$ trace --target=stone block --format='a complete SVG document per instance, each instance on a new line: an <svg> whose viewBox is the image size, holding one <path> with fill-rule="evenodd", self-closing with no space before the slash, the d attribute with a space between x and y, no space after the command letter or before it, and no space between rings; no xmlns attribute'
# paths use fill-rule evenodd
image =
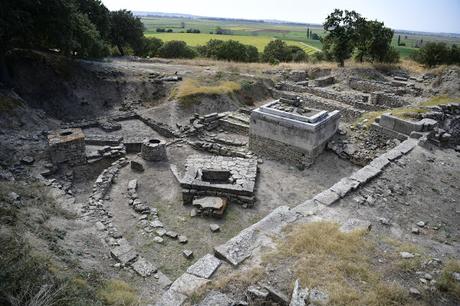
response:
<svg viewBox="0 0 460 306"><path fill-rule="evenodd" d="M155 305L156 306L179 306L183 305L187 298L187 296L169 289L162 295L160 299Z"/></svg>
<svg viewBox="0 0 460 306"><path fill-rule="evenodd" d="M355 180L363 184L367 182L376 176L381 173L382 170L373 167L373 166L368 165L355 172L349 177L350 179Z"/></svg>
<svg viewBox="0 0 460 306"><path fill-rule="evenodd" d="M222 293L215 291L210 291L206 296L198 305L199 306L231 306L235 305L235 301L230 298L226 295Z"/></svg>
<svg viewBox="0 0 460 306"><path fill-rule="evenodd" d="M207 279L202 278L192 275L188 273L184 273L178 278L174 281L169 290L170 290L183 294L187 296L190 296L198 289L209 282Z"/></svg>
<svg viewBox="0 0 460 306"><path fill-rule="evenodd" d="M317 195L312 199L316 202L320 204L327 205L327 206L332 204L338 200L340 199L340 195L330 189L326 189L326 190Z"/></svg>
<svg viewBox="0 0 460 306"><path fill-rule="evenodd" d="M156 272L157 268L143 258L141 257L136 261L131 265L131 266L136 273L143 277L147 277Z"/></svg>
<svg viewBox="0 0 460 306"><path fill-rule="evenodd" d="M355 189L359 186L359 182L355 181L357 180L352 180L348 178L343 178L338 182L331 187L330 189L336 193L342 198L351 191Z"/></svg>
<svg viewBox="0 0 460 306"><path fill-rule="evenodd" d="M218 268L221 264L221 261L214 256L210 254L207 254L201 258L191 266L187 269L187 273L197 276L202 278L209 279L212 275Z"/></svg>

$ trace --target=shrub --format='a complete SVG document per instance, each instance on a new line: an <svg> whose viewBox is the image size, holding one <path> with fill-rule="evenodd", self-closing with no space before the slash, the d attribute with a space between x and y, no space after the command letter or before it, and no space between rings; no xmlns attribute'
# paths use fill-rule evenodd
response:
<svg viewBox="0 0 460 306"><path fill-rule="evenodd" d="M297 62L303 62L308 60L308 56L305 52L304 50L297 46L288 46L288 51L290 55L290 61Z"/></svg>
<svg viewBox="0 0 460 306"><path fill-rule="evenodd" d="M264 49L263 56L262 54L263 61L271 63L280 62L284 62L289 60L289 51L285 42L281 40L274 40L267 44L267 45Z"/></svg>
<svg viewBox="0 0 460 306"><path fill-rule="evenodd" d="M158 54L158 50L163 46L163 42L161 39L154 37L150 37L148 38L144 38L143 45L142 43L142 48L135 50L135 54L139 56L146 57L153 57L157 55Z"/></svg>
<svg viewBox="0 0 460 306"><path fill-rule="evenodd" d="M429 42L424 46L417 51L412 57L416 61L428 67L432 67L438 65L446 63L449 61L449 50L446 44L442 42L437 43L435 42Z"/></svg>
<svg viewBox="0 0 460 306"><path fill-rule="evenodd" d="M250 45L246 45L246 61L249 62L258 62L259 60L259 54L258 49L254 46Z"/></svg>
<svg viewBox="0 0 460 306"><path fill-rule="evenodd" d="M196 51L191 48L183 41L177 41L173 40L173 41L166 42L162 47L158 49L158 53L160 57L167 58L193 58L197 55Z"/></svg>

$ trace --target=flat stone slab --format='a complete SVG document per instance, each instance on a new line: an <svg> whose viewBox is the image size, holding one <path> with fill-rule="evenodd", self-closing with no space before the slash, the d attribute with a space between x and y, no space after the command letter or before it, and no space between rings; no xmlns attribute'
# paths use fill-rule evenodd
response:
<svg viewBox="0 0 460 306"><path fill-rule="evenodd" d="M121 245L116 247L111 250L111 256L115 259L121 263L125 265L133 261L137 258L138 255L132 247L127 244L123 244Z"/></svg>
<svg viewBox="0 0 460 306"><path fill-rule="evenodd" d="M221 264L221 261L214 256L210 254L207 254L201 258L191 266L187 269L187 273L197 276L202 278L209 279L212 275L218 268Z"/></svg>
<svg viewBox="0 0 460 306"><path fill-rule="evenodd" d="M371 179L380 174L382 170L373 167L369 165L367 165L354 173L349 177L350 179L355 180L363 184L367 182Z"/></svg>
<svg viewBox="0 0 460 306"><path fill-rule="evenodd" d="M355 189L359 186L359 182L355 180L352 180L348 178L343 178L338 182L331 187L330 189L336 193L342 198L351 191Z"/></svg>
<svg viewBox="0 0 460 306"><path fill-rule="evenodd" d="M243 230L237 235L225 243L214 248L215 253L218 258L224 259L234 266L236 266L252 255L252 251L262 245L268 246L273 236L279 234L285 226L295 221L300 216L286 206L280 206L274 210L260 221Z"/></svg>
<svg viewBox="0 0 460 306"><path fill-rule="evenodd" d="M131 266L136 273L143 277L147 277L156 272L157 270L158 269L149 262L144 259L145 258L140 257L137 261L132 264Z"/></svg>
<svg viewBox="0 0 460 306"><path fill-rule="evenodd" d="M136 190L137 188L137 180L135 179L131 180L128 183L128 190Z"/></svg>
<svg viewBox="0 0 460 306"><path fill-rule="evenodd" d="M329 206L335 202L340 199L340 195L330 189L328 189L316 195L313 199L314 201L319 203L325 205Z"/></svg>
<svg viewBox="0 0 460 306"><path fill-rule="evenodd" d="M158 283L161 288L164 289L168 287L172 284L172 281L164 274L160 271L157 271L154 277L158 279Z"/></svg>
<svg viewBox="0 0 460 306"><path fill-rule="evenodd" d="M370 231L372 226L372 225L369 221L365 220L355 219L357 218L353 218L346 220L344 224L338 229L342 232L347 233L356 230L365 230Z"/></svg>
<svg viewBox="0 0 460 306"><path fill-rule="evenodd" d="M212 291L207 294L207 296L197 305L200 306L231 306L235 305L235 301L230 298L226 295L222 293L216 291Z"/></svg>
<svg viewBox="0 0 460 306"><path fill-rule="evenodd" d="M386 157L388 160L393 161L401 157L404 154L397 148L399 147L396 147L391 150L383 154L382 156Z"/></svg>
<svg viewBox="0 0 460 306"><path fill-rule="evenodd" d="M387 160L389 159L382 155L378 157L371 161L370 165L375 168L378 169L382 170L385 167L390 163L390 160Z"/></svg>
<svg viewBox="0 0 460 306"><path fill-rule="evenodd" d="M162 296L159 301L154 305L157 306L182 306L187 298L188 297L180 293L176 292L172 290L167 290Z"/></svg>
<svg viewBox="0 0 460 306"><path fill-rule="evenodd" d="M408 139L403 142L397 147L400 152L404 154L406 154L408 153L417 145L418 141L414 139Z"/></svg>
<svg viewBox="0 0 460 306"><path fill-rule="evenodd" d="M209 280L192 275L188 273L184 273L178 278L174 281L169 290L170 290L183 294L187 296L191 296L195 291L204 285L209 282Z"/></svg>

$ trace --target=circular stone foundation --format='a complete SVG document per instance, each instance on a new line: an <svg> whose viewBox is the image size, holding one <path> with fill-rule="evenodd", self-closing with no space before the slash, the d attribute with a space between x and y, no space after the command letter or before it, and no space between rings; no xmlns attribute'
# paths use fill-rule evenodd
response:
<svg viewBox="0 0 460 306"><path fill-rule="evenodd" d="M141 150L141 155L144 160L151 161L162 161L167 159L166 152L166 145L165 141L157 139L147 139L142 143Z"/></svg>

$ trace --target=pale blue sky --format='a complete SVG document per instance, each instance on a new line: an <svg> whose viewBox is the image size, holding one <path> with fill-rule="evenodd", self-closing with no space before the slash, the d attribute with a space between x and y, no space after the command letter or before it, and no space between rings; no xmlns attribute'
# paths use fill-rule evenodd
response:
<svg viewBox="0 0 460 306"><path fill-rule="evenodd" d="M311 23L322 23L327 15L335 8L354 10L371 19L377 19L394 29L402 29L435 32L449 32L460 33L460 0L349 0L345 1L333 0L195 0L101 0L110 10L127 9L134 11L144 11L191 14L205 16L252 19L273 19Z"/></svg>

